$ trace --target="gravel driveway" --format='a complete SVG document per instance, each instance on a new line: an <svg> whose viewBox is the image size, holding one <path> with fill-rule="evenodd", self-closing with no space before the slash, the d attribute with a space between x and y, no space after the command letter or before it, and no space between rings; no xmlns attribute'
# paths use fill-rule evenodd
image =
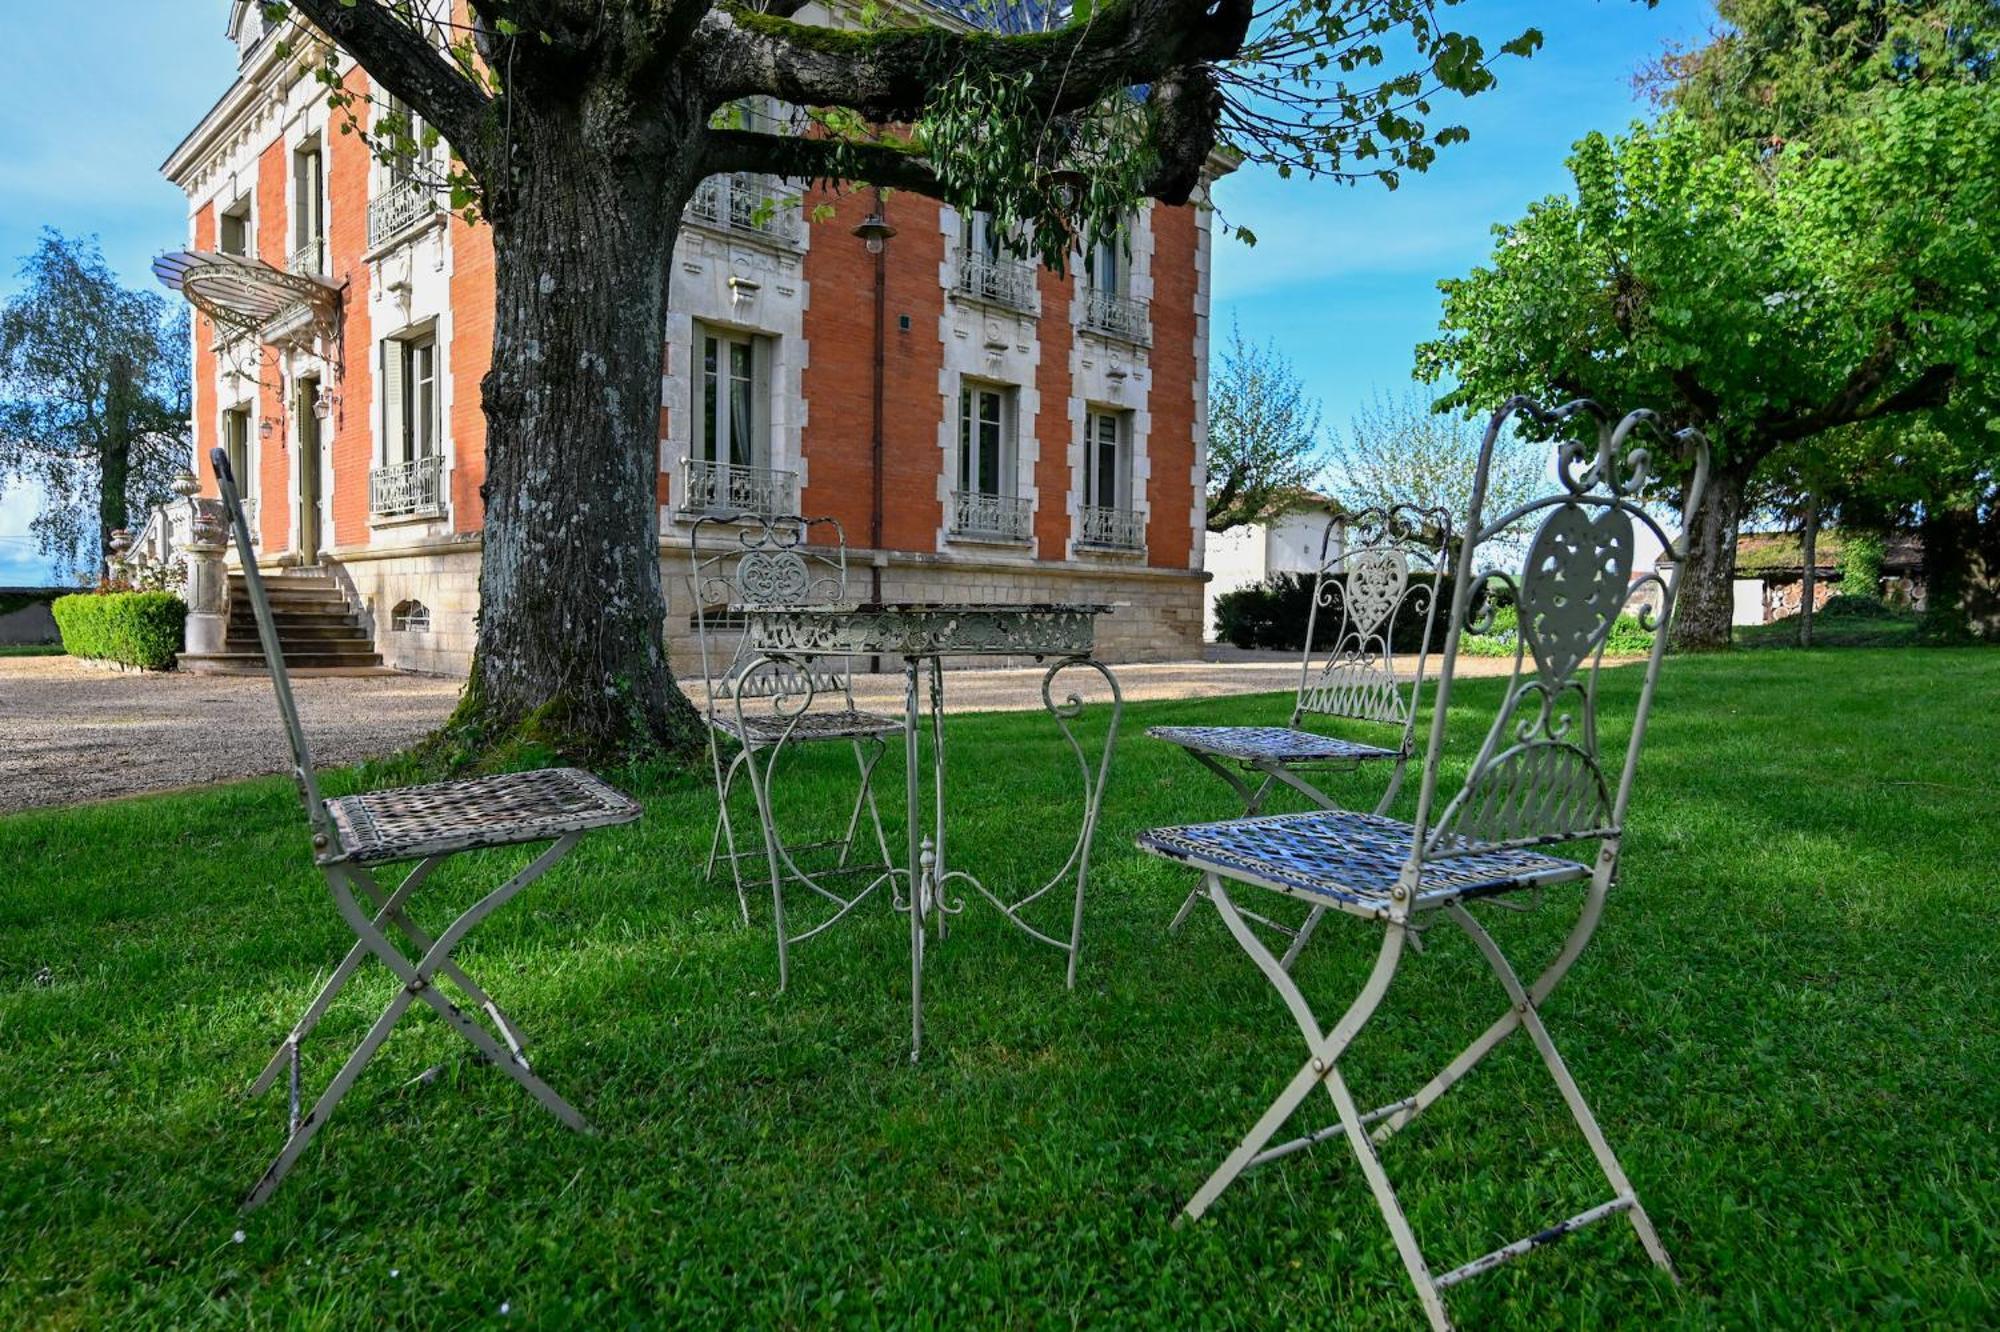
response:
<svg viewBox="0 0 2000 1332"><path fill-rule="evenodd" d="M112 672L60 657L0 658L0 811L61 805L288 771L290 760L268 682L263 678ZM292 686L319 765L347 765L404 749L443 722L457 702L460 681L417 676L295 677ZM1298 662L1273 655L1250 660L1132 664L1114 668L1126 700L1193 698L1296 689ZM947 706L953 711L1039 709L1041 668L951 671L946 685ZM899 713L904 699L901 674L855 676L857 703L871 710ZM1488 674L1511 667L1511 661L1464 659L1462 674ZM1085 678L1072 671L1062 678L1064 693Z"/></svg>
<svg viewBox="0 0 2000 1332"><path fill-rule="evenodd" d="M268 680L263 678L115 672L92 668L65 657L0 658L0 811L60 805L287 771L291 762ZM293 678L293 689L319 765L349 764L403 749L436 727L456 705L460 681L413 676Z"/></svg>

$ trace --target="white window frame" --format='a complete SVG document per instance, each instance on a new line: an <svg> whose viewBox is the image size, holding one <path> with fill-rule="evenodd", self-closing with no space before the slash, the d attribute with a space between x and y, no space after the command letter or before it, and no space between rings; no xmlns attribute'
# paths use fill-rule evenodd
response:
<svg viewBox="0 0 2000 1332"><path fill-rule="evenodd" d="M246 400L222 408L218 420L218 435L235 477L239 495L245 500L254 500L258 492L257 478L256 433L257 426L254 401ZM231 422L240 419L242 428L241 439L232 439Z"/></svg>
<svg viewBox="0 0 2000 1332"><path fill-rule="evenodd" d="M378 342L378 372L381 384L381 409L378 465L406 464L440 455L444 451L442 346L435 323L415 326Z"/></svg>
<svg viewBox="0 0 2000 1332"><path fill-rule="evenodd" d="M218 206L216 244L218 252L248 258L257 257L254 194L245 194L226 206ZM225 228L230 221L240 222L242 229L241 249L229 250L225 237Z"/></svg>
<svg viewBox="0 0 2000 1332"><path fill-rule="evenodd" d="M698 461L764 469L773 467L772 394L772 367L775 341L770 335L699 322L694 325L691 352L691 408L688 456ZM749 410L747 447L738 452L734 414L729 411L729 388L740 381L746 386ZM713 403L715 429L711 435L709 414L711 393L708 354L712 342L717 350L717 383L726 383L719 401ZM747 354L748 378L736 379L734 350Z"/></svg>
<svg viewBox="0 0 2000 1332"><path fill-rule="evenodd" d="M1129 293L1131 260L1127 235L1122 231L1107 238L1101 238L1088 246L1084 256L1084 267L1090 289L1103 294L1122 297ZM1108 270L1110 277L1109 284L1103 278Z"/></svg>
<svg viewBox="0 0 2000 1332"><path fill-rule="evenodd" d="M1018 496L1017 454L1018 390L1015 386L968 378L961 381L955 461L958 491L1013 498ZM987 490L979 484L973 428L990 424L996 429L996 489ZM989 423L985 409L990 403L995 409L996 419Z"/></svg>
<svg viewBox="0 0 2000 1332"><path fill-rule="evenodd" d="M324 275L331 269L327 243L329 221L327 146L323 138L315 134L304 139L293 149L291 157L292 171L292 252L296 253L311 245L317 247L318 266L314 275Z"/></svg>
<svg viewBox="0 0 2000 1332"><path fill-rule="evenodd" d="M1081 483L1083 506L1125 512L1132 511L1133 433L1133 413L1128 409L1088 404L1085 413L1084 472ZM1106 442L1103 432L1106 425L1110 426L1113 455L1110 497L1104 495L1100 451Z"/></svg>

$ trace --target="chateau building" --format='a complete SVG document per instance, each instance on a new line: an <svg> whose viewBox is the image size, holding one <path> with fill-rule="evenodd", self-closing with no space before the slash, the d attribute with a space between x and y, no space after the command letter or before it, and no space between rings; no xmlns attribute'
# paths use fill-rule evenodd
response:
<svg viewBox="0 0 2000 1332"><path fill-rule="evenodd" d="M779 180L713 177L690 204L678 244L663 344L658 487L660 549L676 667L693 662L686 552L692 522L704 513L742 510L834 516L846 531L855 595L909 600L1094 601L1118 607L1100 623L1100 649L1110 661L1198 656L1203 634L1203 497L1210 232L1206 207L1144 207L1122 243L1100 246L1060 276L1009 256L989 222L909 193L799 191ZM444 206L435 162L386 166L341 121L403 112L346 66L352 111L338 112L256 3L236 0L226 30L239 49L239 77L162 167L189 200L188 249L162 258L155 269L194 304L194 468L212 494L208 450L224 446L249 500L261 567L327 569L392 667L464 674L473 653L485 466L480 383L488 364L495 296L490 236ZM888 238L855 227L874 212L894 230Z"/></svg>

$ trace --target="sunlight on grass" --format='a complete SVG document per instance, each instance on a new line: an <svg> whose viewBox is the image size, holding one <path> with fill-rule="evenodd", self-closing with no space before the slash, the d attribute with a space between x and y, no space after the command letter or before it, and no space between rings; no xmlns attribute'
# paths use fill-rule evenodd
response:
<svg viewBox="0 0 2000 1332"><path fill-rule="evenodd" d="M1190 876L1130 849L1140 828L1232 813L1228 791L1142 731L1149 723L1270 721L1286 703L1270 697L1136 705L1128 709L1088 901L1079 990L1063 992L1061 959L975 904L931 960L925 1061L907 1065L907 930L882 899L793 955L793 990L778 997L767 895L745 931L729 888L700 880L713 811L705 774L630 781L648 817L596 838L475 936L462 959L526 1028L538 1068L598 1125L599 1137L571 1136L490 1069L469 1065L430 1087L402 1083L452 1047L438 1022L407 1019L267 1209L242 1220L234 1204L281 1143L282 1094L252 1104L241 1093L348 940L311 866L296 797L281 779L0 821L0 1325L479 1325L508 1316L527 1325L946 1323L1410 1327L1417 1306L1359 1174L1338 1147L1301 1154L1239 1183L1200 1226L1170 1230L1171 1215L1298 1066L1297 1040L1273 995L1207 913L1174 940L1163 932ZM1467 1327L1977 1325L1990 1321L2000 1260L2000 956L2000 715L2000 653L1859 651L1669 661L1642 769L1624 875L1596 944L1549 1006L1550 1022L1682 1270L1679 1289L1652 1273L1628 1230L1611 1224L1452 1292L1453 1313ZM1602 1199L1602 1182L1530 1050L1504 1049L1384 1157L1434 1263L1455 1263ZM1010 883L1053 868L1069 845L1072 775L1046 716L957 717L952 728L954 857ZM1405 1094L1498 1012L1500 997L1463 941L1442 934L1405 971L1347 1066L1365 1104ZM1373 953L1373 927L1333 919L1300 968L1323 1013L1346 1002ZM309 1085L328 1078L391 992L378 967L346 994L306 1051ZM463 858L440 873L422 915L433 921L529 857L518 850ZM1530 966L1562 938L1571 899L1555 890L1533 915L1494 914L1502 943ZM852 757L828 752L799 762L792 814L844 808ZM1461 761L1499 691L1481 680L1454 697ZM892 846L902 830L900 749L881 772ZM1611 672L1607 716L1625 715L1636 675ZM1339 789L1373 803L1365 775Z"/></svg>

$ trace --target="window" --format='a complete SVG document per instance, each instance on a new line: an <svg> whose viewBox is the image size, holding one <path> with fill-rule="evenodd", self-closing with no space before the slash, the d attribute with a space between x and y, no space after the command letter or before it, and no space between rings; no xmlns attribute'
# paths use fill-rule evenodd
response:
<svg viewBox="0 0 2000 1332"><path fill-rule="evenodd" d="M325 272L325 225L324 158L319 144L315 141L295 151L293 159L293 271L319 275Z"/></svg>
<svg viewBox="0 0 2000 1332"><path fill-rule="evenodd" d="M967 385L961 389L959 474L959 488L966 492L992 496L1011 495L1014 489L1008 437L1012 414L1012 390L982 385Z"/></svg>
<svg viewBox="0 0 2000 1332"><path fill-rule="evenodd" d="M437 456L440 433L436 335L426 331L384 341L380 344L383 412L383 463L406 464Z"/></svg>
<svg viewBox="0 0 2000 1332"><path fill-rule="evenodd" d="M218 233L218 249L224 254L248 257L251 253L251 201L246 197L236 203L220 215Z"/></svg>
<svg viewBox="0 0 2000 1332"><path fill-rule="evenodd" d="M964 217L962 248L966 255L996 263L1008 256L1003 244L1004 232L985 210L975 210Z"/></svg>
<svg viewBox="0 0 2000 1332"><path fill-rule="evenodd" d="M415 144L414 151L393 153L388 165L389 182L393 186L426 176L434 165L435 148L427 142L431 137L431 133L423 120L408 104L393 96L388 96L382 108L383 122L394 116L401 122L401 128Z"/></svg>
<svg viewBox="0 0 2000 1332"><path fill-rule="evenodd" d="M251 410L246 406L226 409L222 414L221 425L222 444L237 486L240 497L246 501L254 498L256 491L256 475L250 452Z"/></svg>
<svg viewBox="0 0 2000 1332"><path fill-rule="evenodd" d="M1086 411L1086 432L1083 503L1089 507L1122 511L1129 507L1130 412L1094 409Z"/></svg>
<svg viewBox="0 0 2000 1332"><path fill-rule="evenodd" d="M744 467L769 466L770 341L766 338L719 329L696 328L695 423L694 456L701 461Z"/></svg>
<svg viewBox="0 0 2000 1332"><path fill-rule="evenodd" d="M395 604L391 616L391 630L395 632L427 633L430 629L430 612L424 604L415 600L406 600Z"/></svg>
<svg viewBox="0 0 2000 1332"><path fill-rule="evenodd" d="M1098 239L1089 246L1083 258L1088 284L1093 291L1111 295L1123 295L1128 286L1124 237L1118 235Z"/></svg>

